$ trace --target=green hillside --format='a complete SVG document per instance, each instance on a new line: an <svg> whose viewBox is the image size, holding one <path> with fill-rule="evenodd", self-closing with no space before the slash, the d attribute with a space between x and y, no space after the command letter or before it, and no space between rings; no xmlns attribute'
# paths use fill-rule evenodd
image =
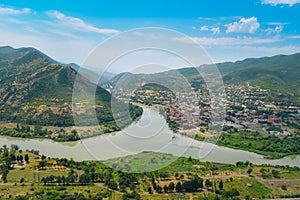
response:
<svg viewBox="0 0 300 200"><path fill-rule="evenodd" d="M77 73L70 65L62 65L52 59L34 48L24 48L16 49L7 46L5 47L0 47L0 83L1 87L0 92L1 97L0 102L0 121L30 124L64 126L70 126L74 124L72 113L72 94L74 81ZM114 123L110 107L111 95L104 89L97 87L96 98L96 112L100 124L107 123ZM141 114L141 109L135 106L131 106L132 116L135 118ZM126 113L120 110L120 116L126 117ZM87 85L93 84L86 80ZM84 125L89 125L87 121Z"/></svg>
<svg viewBox="0 0 300 200"><path fill-rule="evenodd" d="M234 63L219 67L220 71L224 74L224 81L233 83L236 82L242 82L249 81L259 85L279 92L296 94L299 93L300 85L300 53L296 54L290 55L281 55L272 57L268 57L255 59L248 59Z"/></svg>

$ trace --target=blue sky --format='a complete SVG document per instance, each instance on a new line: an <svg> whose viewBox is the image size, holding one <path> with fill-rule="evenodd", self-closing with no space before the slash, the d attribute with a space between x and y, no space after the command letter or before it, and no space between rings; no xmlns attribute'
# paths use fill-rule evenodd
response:
<svg viewBox="0 0 300 200"><path fill-rule="evenodd" d="M300 0L270 0L202 1L191 0L179 1L158 1L154 0L150 1L133 0L129 1L75 1L63 0L65 1L51 0L47 1L33 0L20 1L4 0L0 2L0 45L10 45L14 47L32 46L44 52L57 60L68 63L73 62L82 64L91 51L104 40L121 32L136 28L147 27L159 27L172 29L181 32L201 45L215 62L233 61L251 57L259 57L300 52ZM176 40L183 43L188 41L183 37Z"/></svg>

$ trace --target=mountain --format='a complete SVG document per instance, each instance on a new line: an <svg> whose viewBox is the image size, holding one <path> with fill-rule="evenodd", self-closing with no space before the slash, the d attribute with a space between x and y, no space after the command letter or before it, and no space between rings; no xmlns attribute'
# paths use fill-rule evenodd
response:
<svg viewBox="0 0 300 200"><path fill-rule="evenodd" d="M247 59L223 66L219 68L223 75L225 81L231 83L240 82L244 82L248 81L254 84L259 85L265 88L284 93L288 93L299 94L300 88L300 53L290 55L280 55L271 57L267 57L254 59Z"/></svg>
<svg viewBox="0 0 300 200"><path fill-rule="evenodd" d="M128 72L121 73L117 75L103 85L117 89L111 91L118 91L118 89L121 89L125 91L133 91L139 87L140 87L146 84L153 84L160 85L171 90L175 92L183 91L187 91L191 89L190 84L184 74L182 74L177 70L169 70L171 71L149 74L135 74Z"/></svg>
<svg viewBox="0 0 300 200"><path fill-rule="evenodd" d="M241 83L249 82L255 85L257 85L277 93L281 93L295 97L296 101L298 101L300 90L300 53L290 55L280 55L271 57L253 58L249 58L241 61L220 63L216 64L223 78L224 84ZM126 77L126 79L130 80L137 85L142 80L148 80L156 81L158 84L163 82L167 87L174 87L181 88L183 80L188 80L194 88L195 87L205 84L204 80L199 74L198 70L203 72L203 70L208 69L212 65L203 65L196 68L184 68L153 74L135 74L123 73L116 76L108 82L110 85L114 86L119 82L121 77Z"/></svg>
<svg viewBox="0 0 300 200"><path fill-rule="evenodd" d="M80 74L83 74L90 78L95 82L100 85L107 82L108 81L113 78L116 74L110 72L106 72L106 71L101 74L100 73L96 71L96 69L85 67L81 67L75 63L71 63L67 64L61 64L64 66L69 66L75 70L76 72L80 72ZM98 82L99 80L99 84Z"/></svg>
<svg viewBox="0 0 300 200"><path fill-rule="evenodd" d="M30 61L33 60L38 59L46 61L53 64L57 64L59 63L48 56L39 51L35 49L30 47L24 48L15 49L9 46L3 46L5 47L0 47L0 66L5 66L3 65L8 64L9 61L13 60L13 63L9 63L15 65L21 64L25 64Z"/></svg>
<svg viewBox="0 0 300 200"><path fill-rule="evenodd" d="M37 50L33 48L21 48L15 49L8 46L0 47L0 97L0 121L13 122L29 124L64 126L69 126L74 125L72 113L72 100L73 86L77 73L73 65L63 65ZM97 103L96 108L97 117L100 124L107 123L114 123L114 119L111 110L111 95L107 91L100 87L95 86L96 90L95 99ZM86 77L80 77L82 83L86 88L94 85ZM140 110L136 106L132 106L133 116L139 116ZM127 115L120 110L120 117ZM81 125L90 125L88 120ZM118 102L121 106L123 102Z"/></svg>

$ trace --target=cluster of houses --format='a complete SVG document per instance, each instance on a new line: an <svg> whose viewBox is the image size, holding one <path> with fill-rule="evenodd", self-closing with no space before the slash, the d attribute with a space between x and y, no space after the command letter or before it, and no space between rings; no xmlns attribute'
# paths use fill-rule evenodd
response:
<svg viewBox="0 0 300 200"><path fill-rule="evenodd" d="M226 125L235 128L235 130L244 129L255 131L261 131L273 134L279 134L288 135L299 130L300 120L300 106L297 106L283 100L279 97L274 96L270 91L261 88L257 86L252 86L248 84L242 85L226 85L225 88L226 96L224 99L223 105L226 110ZM190 92L183 92L174 94L173 92L164 90L145 90L141 89L135 91L131 98L132 101L148 105L160 105L160 109L165 113L169 120L177 124L179 129L197 129L200 127L206 126L210 123L212 110L211 105L211 99L208 91L204 89L200 89Z"/></svg>
<svg viewBox="0 0 300 200"><path fill-rule="evenodd" d="M163 90L136 90L134 94L132 95L131 100L135 102L144 104L149 105L159 105L160 112L165 115L168 119L177 124L179 129L193 129L197 128L202 125L208 125L210 117L210 111L211 109L209 104L204 104L204 102L208 102L209 98L204 96L200 97L198 92L177 92L176 94L171 91Z"/></svg>
<svg viewBox="0 0 300 200"><path fill-rule="evenodd" d="M279 96L282 94L274 94L267 90L261 88L257 86L252 86L247 84L245 85L229 85L226 87L227 105L227 115L226 119L237 125L242 125L243 128L248 128L252 130L262 131L270 133L277 134L290 135L289 131L294 132L299 129L300 121L300 106L293 105L293 103L287 101Z"/></svg>

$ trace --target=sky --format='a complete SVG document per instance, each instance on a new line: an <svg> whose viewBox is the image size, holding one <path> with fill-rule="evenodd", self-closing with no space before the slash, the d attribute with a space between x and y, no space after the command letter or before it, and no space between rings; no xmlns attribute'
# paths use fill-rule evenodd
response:
<svg viewBox="0 0 300 200"><path fill-rule="evenodd" d="M200 45L207 53L214 62L236 61L251 57L271 56L281 54L291 54L300 52L300 0L231 0L223 1L187 0L183 1L169 0L160 1L156 0L148 1L144 0L116 1L87 0L83 1L67 0L62 1L56 0L29 0L23 1L1 0L0 5L0 46L9 45L15 47L35 47L56 60L66 63L75 62L81 66L90 54L100 43L121 33L133 29L147 27L159 27L176 31L185 35L176 39L177 42L186 43L192 40Z"/></svg>

